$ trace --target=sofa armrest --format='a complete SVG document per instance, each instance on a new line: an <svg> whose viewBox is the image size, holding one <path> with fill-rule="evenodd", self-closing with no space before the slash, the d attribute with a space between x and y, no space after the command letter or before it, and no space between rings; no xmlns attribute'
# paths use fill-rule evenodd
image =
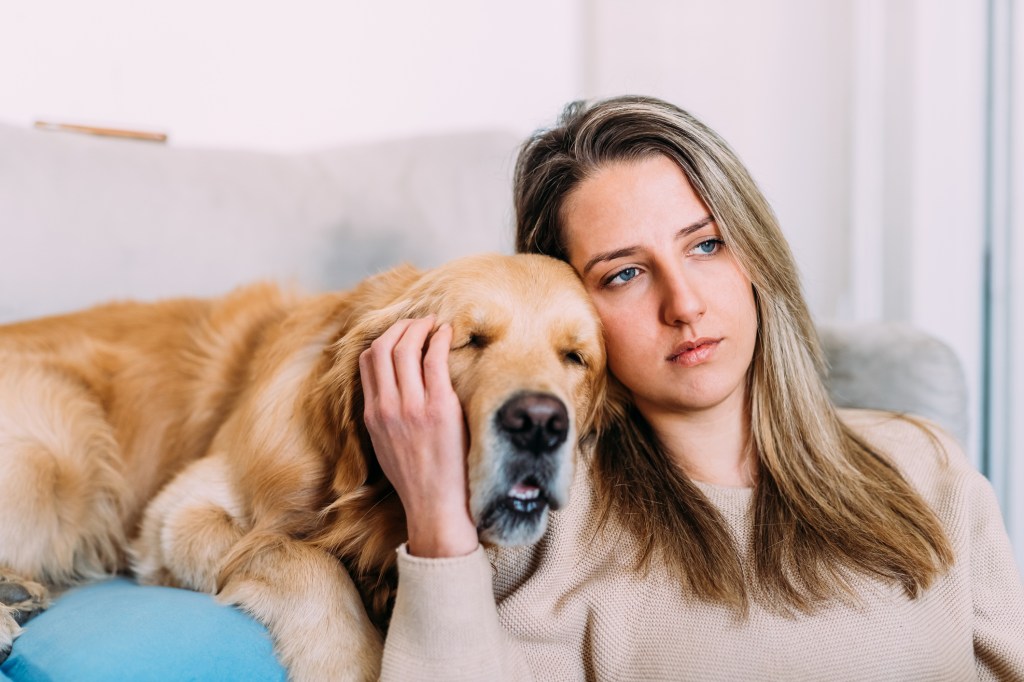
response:
<svg viewBox="0 0 1024 682"><path fill-rule="evenodd" d="M893 322L845 324L831 323L818 325L829 366L827 383L831 397L838 406L877 409L914 414L931 419L949 431L963 445L968 439L967 393L966 381L961 363L951 348L935 337L905 323Z"/></svg>

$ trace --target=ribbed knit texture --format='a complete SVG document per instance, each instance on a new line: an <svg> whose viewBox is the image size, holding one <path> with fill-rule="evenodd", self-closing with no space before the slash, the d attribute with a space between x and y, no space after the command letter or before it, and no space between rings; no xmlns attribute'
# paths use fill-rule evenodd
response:
<svg viewBox="0 0 1024 682"><path fill-rule="evenodd" d="M784 616L755 602L745 618L726 608L693 599L657 563L646 576L633 569L638 544L622 532L597 533L592 490L580 466L569 506L554 515L543 541L530 548L479 549L468 557L440 560L419 559L399 550L400 585L386 646L382 679L649 680L1024 680L1024 592L991 486L970 464L954 441L940 433L944 454L917 427L879 412L844 411L843 418L893 461L939 515L957 555L954 566L918 599L908 599L899 586L857 576L857 603L834 602L809 615ZM752 490L698 484L730 525L740 548L749 546Z"/></svg>

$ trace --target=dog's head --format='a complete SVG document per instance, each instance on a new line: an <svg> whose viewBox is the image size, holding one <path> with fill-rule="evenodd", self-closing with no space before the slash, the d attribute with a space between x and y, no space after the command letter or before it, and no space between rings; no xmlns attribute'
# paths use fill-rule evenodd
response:
<svg viewBox="0 0 1024 682"><path fill-rule="evenodd" d="M483 540L499 544L520 544L535 541L544 532L548 509L557 509L567 502L578 438L589 430L603 386L605 360L599 321L580 282L568 265L540 255L466 260L438 273L428 287L436 294L438 320L452 322L454 333L450 362L453 385L463 407L470 435L470 449L467 463L471 513Z"/></svg>
<svg viewBox="0 0 1024 682"><path fill-rule="evenodd" d="M438 323L451 322L454 333L449 363L453 386L462 404L470 438L467 467L470 511L483 541L498 544L522 544L537 541L545 529L549 509L557 509L567 502L579 439L590 431L604 390L605 357L599 321L583 287L571 267L555 259L533 255L502 256L488 255L465 258L420 274L406 269L372 283L373 296L394 296L386 307L354 317L351 329L335 345L339 367L357 368L359 354L394 322L403 318L435 315ZM358 446L371 471L377 466L362 424L362 396L357 377L344 392L342 421L361 433L348 436L349 446ZM354 456L348 446L342 459Z"/></svg>

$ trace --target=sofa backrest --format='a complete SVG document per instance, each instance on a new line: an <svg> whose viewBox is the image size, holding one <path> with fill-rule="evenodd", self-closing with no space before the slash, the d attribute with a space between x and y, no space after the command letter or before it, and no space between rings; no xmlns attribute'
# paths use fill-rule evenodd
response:
<svg viewBox="0 0 1024 682"><path fill-rule="evenodd" d="M519 139L504 133L471 133L389 141L309 153L273 154L239 151L183 149L160 144L0 126L0 322L69 310L112 299L218 294L257 279L274 279L312 290L347 287L363 277L403 261L427 267L473 251L511 251L511 168Z"/></svg>

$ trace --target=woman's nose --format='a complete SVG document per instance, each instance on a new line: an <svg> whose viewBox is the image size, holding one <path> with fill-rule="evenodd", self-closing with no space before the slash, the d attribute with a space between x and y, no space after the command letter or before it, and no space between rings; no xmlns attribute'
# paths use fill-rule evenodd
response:
<svg viewBox="0 0 1024 682"><path fill-rule="evenodd" d="M664 323L672 326L693 324L701 318L706 310L706 304L701 287L683 272L675 272L663 279L661 312Z"/></svg>

